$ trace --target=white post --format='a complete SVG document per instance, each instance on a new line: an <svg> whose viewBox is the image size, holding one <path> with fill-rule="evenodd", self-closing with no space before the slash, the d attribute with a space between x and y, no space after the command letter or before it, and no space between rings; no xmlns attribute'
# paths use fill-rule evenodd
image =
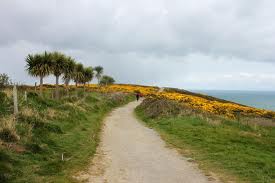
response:
<svg viewBox="0 0 275 183"><path fill-rule="evenodd" d="M14 114L17 115L18 113L18 105L17 90L16 85L14 85L13 90L13 94L14 108Z"/></svg>
<svg viewBox="0 0 275 183"><path fill-rule="evenodd" d="M25 101L27 102L27 91L25 91L24 94Z"/></svg>

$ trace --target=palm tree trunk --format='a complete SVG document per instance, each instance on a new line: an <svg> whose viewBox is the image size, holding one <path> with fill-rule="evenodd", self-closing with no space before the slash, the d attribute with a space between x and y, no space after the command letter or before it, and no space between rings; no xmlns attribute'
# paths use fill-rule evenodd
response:
<svg viewBox="0 0 275 183"><path fill-rule="evenodd" d="M59 76L56 76L56 84L55 97L57 99L59 99Z"/></svg>
<svg viewBox="0 0 275 183"><path fill-rule="evenodd" d="M43 92L43 76L40 76L40 96L42 96Z"/></svg>
<svg viewBox="0 0 275 183"><path fill-rule="evenodd" d="M100 83L100 77L97 77L98 82L98 86Z"/></svg>
<svg viewBox="0 0 275 183"><path fill-rule="evenodd" d="M70 80L69 79L65 79L65 83L64 83L67 94L68 97L69 95L69 84Z"/></svg>

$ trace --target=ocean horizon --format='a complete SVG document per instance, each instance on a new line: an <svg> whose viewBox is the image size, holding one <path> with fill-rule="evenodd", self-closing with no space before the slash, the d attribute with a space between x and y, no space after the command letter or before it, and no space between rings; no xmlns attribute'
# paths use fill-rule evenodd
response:
<svg viewBox="0 0 275 183"><path fill-rule="evenodd" d="M272 110L275 111L275 91L266 91L246 90L190 90L190 91L207 95L211 96L230 101L245 105L254 107L262 109Z"/></svg>

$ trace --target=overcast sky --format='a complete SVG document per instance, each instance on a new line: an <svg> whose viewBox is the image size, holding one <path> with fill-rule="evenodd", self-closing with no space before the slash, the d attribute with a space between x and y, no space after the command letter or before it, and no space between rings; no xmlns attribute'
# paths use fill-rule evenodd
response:
<svg viewBox="0 0 275 183"><path fill-rule="evenodd" d="M269 0L136 0L1 0L0 5L0 73L8 73L14 81L24 83L34 83L37 79L28 76L25 71L25 58L28 53L57 50L62 51L88 66L102 65L105 69L105 73L111 75L120 83L130 83L150 85L169 86L190 89L222 89L245 90L275 90L275 0ZM50 82L52 78L48 78L45 82Z"/></svg>

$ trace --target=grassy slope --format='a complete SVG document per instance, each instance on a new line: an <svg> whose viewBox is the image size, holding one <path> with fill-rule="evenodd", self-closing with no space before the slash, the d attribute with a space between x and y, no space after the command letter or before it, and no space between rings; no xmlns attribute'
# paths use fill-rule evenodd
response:
<svg viewBox="0 0 275 183"><path fill-rule="evenodd" d="M223 121L219 124L211 124L204 119L193 116L169 117L164 117L157 119L148 118L145 114L143 108L139 107L136 110L137 115L150 127L156 129L167 142L180 150L184 154L195 159L198 163L200 167L208 172L214 172L220 174L224 177L224 180L228 180L232 179L237 181L266 183L275 182L275 128L261 127L253 128L249 126L245 126L231 121Z"/></svg>
<svg viewBox="0 0 275 183"><path fill-rule="evenodd" d="M16 127L17 133L21 138L16 144L17 149L23 148L24 152L16 152L16 148L9 149L0 145L0 174L1 182L73 182L71 175L75 172L84 167L95 152L99 139L99 134L101 127L103 117L112 109L117 106L124 104L133 99L129 95L123 99L116 97L109 97L96 93L92 93L87 97L81 96L77 98L74 97L57 101L49 99L42 99L36 96L30 97L27 103L21 105L21 110L25 111L20 114L18 118ZM65 161L61 161L61 156L64 152ZM10 178L5 180L6 177Z"/></svg>

